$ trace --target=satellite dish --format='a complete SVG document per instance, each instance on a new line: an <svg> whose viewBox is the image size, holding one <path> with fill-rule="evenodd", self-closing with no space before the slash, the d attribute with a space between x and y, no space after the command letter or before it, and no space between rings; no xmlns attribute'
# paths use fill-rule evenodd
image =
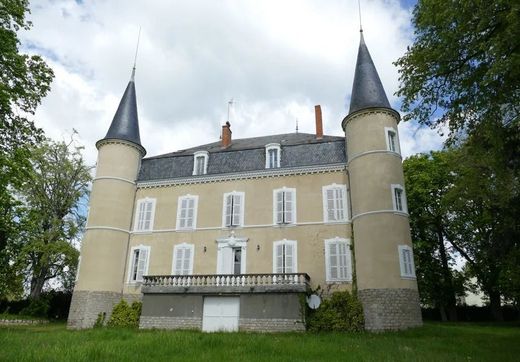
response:
<svg viewBox="0 0 520 362"><path fill-rule="evenodd" d="M320 306L321 302L321 298L318 295L314 294L313 294L308 297L307 298L307 303L310 309L316 309Z"/></svg>

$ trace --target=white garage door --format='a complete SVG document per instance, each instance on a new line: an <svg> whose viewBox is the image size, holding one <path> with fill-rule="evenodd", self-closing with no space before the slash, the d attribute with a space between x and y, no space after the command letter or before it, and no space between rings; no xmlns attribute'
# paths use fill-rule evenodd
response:
<svg viewBox="0 0 520 362"><path fill-rule="evenodd" d="M238 331L239 308L240 304L240 297L204 297L203 320L202 330L206 332L223 331Z"/></svg>

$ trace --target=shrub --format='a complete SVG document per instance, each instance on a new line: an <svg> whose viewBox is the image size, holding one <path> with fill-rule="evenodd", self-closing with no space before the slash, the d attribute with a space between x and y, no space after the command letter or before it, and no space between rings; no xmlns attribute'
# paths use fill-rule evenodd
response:
<svg viewBox="0 0 520 362"><path fill-rule="evenodd" d="M30 300L29 305L22 309L19 314L29 316L38 317L42 317L46 318L48 314L49 306L49 301L47 297L42 296L39 298Z"/></svg>
<svg viewBox="0 0 520 362"><path fill-rule="evenodd" d="M314 310L309 310L307 314L307 326L310 331L340 331L355 332L362 331L364 327L363 307L357 298L347 291L333 292L329 299L324 299L318 309Z"/></svg>
<svg viewBox="0 0 520 362"><path fill-rule="evenodd" d="M106 326L113 327L126 327L135 328L139 326L139 320L141 312L142 304L143 303L135 301L130 306L125 300L121 300L119 303L114 306L111 316Z"/></svg>

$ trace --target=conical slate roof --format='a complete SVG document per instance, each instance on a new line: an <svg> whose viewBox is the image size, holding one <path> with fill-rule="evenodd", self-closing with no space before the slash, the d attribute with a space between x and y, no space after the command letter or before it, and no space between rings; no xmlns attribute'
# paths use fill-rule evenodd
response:
<svg viewBox="0 0 520 362"><path fill-rule="evenodd" d="M104 139L118 139L132 142L142 147L140 139L137 108L135 85L133 73L132 77L127 86L111 124L109 129Z"/></svg>
<svg viewBox="0 0 520 362"><path fill-rule="evenodd" d="M380 79L367 47L364 41L362 30L361 32L360 41L351 98L349 114L364 109L378 107L391 108Z"/></svg>

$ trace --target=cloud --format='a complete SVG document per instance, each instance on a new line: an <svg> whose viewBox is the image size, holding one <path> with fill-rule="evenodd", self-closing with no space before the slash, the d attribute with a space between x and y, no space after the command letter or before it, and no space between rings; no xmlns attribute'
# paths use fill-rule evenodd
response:
<svg viewBox="0 0 520 362"><path fill-rule="evenodd" d="M130 76L134 56L138 27L142 27L137 66L136 83L142 142L151 156L218 140L221 126L227 120L227 101L233 97L236 101L231 120L234 139L294 131L297 118L300 132L314 132L314 104L322 104L325 134L342 135L341 121L345 115L351 90L359 40L357 1L210 1L185 2L155 1L144 6L142 2L118 0L89 2L57 0L42 0L32 5L33 28L21 36L25 51L41 53L57 73L51 92L37 111L36 121L52 138L60 138L72 128L77 129L86 148L86 159L93 164L96 158L95 142L105 135ZM393 95L398 85L397 69L391 63L403 54L411 40L410 9L395 1L374 0L363 2L363 24L365 38L391 103L398 104ZM403 150L410 152L443 142L430 133L414 133L406 126L400 125Z"/></svg>

